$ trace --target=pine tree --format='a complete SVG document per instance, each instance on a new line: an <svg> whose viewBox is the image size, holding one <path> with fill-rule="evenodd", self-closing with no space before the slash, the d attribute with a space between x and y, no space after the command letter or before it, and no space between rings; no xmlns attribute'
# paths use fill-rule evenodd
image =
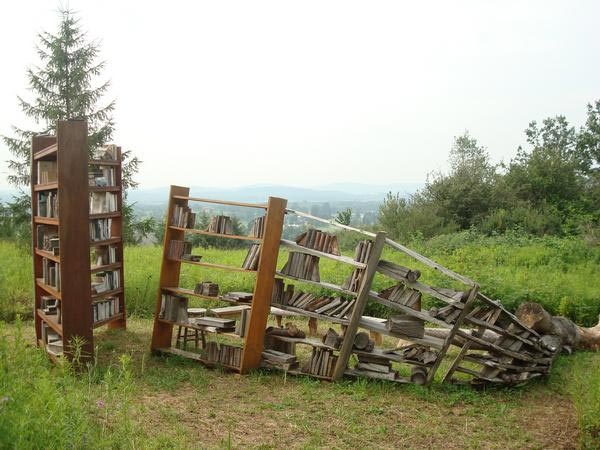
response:
<svg viewBox="0 0 600 450"><path fill-rule="evenodd" d="M101 74L106 63L97 61L99 53L99 46L97 42L86 40L86 34L80 29L79 21L70 10L61 9L58 33L41 32L38 36L40 43L37 50L41 66L27 69L27 78L34 98L30 102L18 96L19 103L26 116L34 120L39 129L35 130L26 130L13 126L13 136L1 136L14 158L8 162L11 173L7 178L9 183L21 188L30 184L30 147L31 137L37 134L55 134L57 120L82 119L88 121L89 152L111 140L114 129L114 124L112 116L115 106L115 100L103 105L99 105L110 86L109 80L96 86L94 83ZM19 211L10 223L15 237L19 237L28 240L24 230L30 231L27 218L30 205L30 196L22 191L13 203L7 203L8 211ZM136 236L138 240L148 234L149 220L136 221L133 216L132 207L125 202L123 206L125 220L124 225L126 236ZM123 163L122 181L125 188L132 188L138 185L132 178L139 168L140 160L132 155L130 150L122 153Z"/></svg>
<svg viewBox="0 0 600 450"><path fill-rule="evenodd" d="M61 18L57 34L43 32L38 35L40 41L37 50L41 62L40 66L28 69L27 74L30 89L35 98L30 101L17 97L22 111L40 127L36 130L25 130L12 126L14 136L1 136L14 158L8 162L11 173L8 177L8 182L16 186L27 186L30 181L30 140L34 134L54 134L57 120L85 119L88 123L90 151L108 142L112 137L114 126L112 115L115 105L114 99L105 105L99 105L110 85L109 80L97 86L92 83L100 76L105 65L104 61L98 62L99 46L97 42L86 40L86 34L80 29L79 21L70 10L59 10ZM139 160L133 156L123 167L123 183L133 187L132 175L138 170ZM132 155L128 152L124 152L124 159Z"/></svg>

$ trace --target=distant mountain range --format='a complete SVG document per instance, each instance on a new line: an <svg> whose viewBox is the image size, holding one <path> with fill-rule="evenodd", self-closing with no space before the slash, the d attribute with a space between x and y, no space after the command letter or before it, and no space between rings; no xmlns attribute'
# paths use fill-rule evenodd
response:
<svg viewBox="0 0 600 450"><path fill-rule="evenodd" d="M423 183L400 183L388 185L377 185L350 183L338 183L312 187L297 187L282 185L254 185L226 188L193 186L189 188L192 195L225 200L252 202L263 202L268 196L281 197L291 202L307 202L372 201L382 201L388 192L399 193L403 195L408 195L423 187ZM142 204L161 204L166 202L169 186L134 190L128 193L128 200Z"/></svg>
<svg viewBox="0 0 600 450"><path fill-rule="evenodd" d="M388 192L399 193L403 195L408 195L423 187L424 183L398 183L386 185L378 185L354 183L336 183L310 187L298 187L282 185L252 185L227 188L194 186L190 188L192 195L225 200L252 202L261 202L270 196L286 198L289 202L355 202L382 201ZM165 204L167 200L169 186L153 188L143 188L129 191L128 197L130 201L148 205ZM12 201L13 197L19 193L17 189L0 189L0 202Z"/></svg>

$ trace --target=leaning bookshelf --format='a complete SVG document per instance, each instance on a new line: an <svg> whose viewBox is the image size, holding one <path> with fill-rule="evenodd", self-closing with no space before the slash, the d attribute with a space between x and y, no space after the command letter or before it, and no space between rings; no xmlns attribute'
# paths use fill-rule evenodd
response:
<svg viewBox="0 0 600 450"><path fill-rule="evenodd" d="M52 359L62 355L72 357L75 350L72 345L79 336L81 356L85 358L93 355L93 328L107 324L112 327L125 327L125 307L123 291L123 258L121 234L121 177L120 154L118 147L110 150L115 158L100 161L88 160L87 125L84 121L59 121L56 136L35 136L32 140L31 165L32 231L35 319L36 335L39 345L44 348ZM106 234L102 239L93 239L93 231L98 223L104 223ZM105 182L102 176L96 177L103 169L102 174L113 177Z"/></svg>
<svg viewBox="0 0 600 450"><path fill-rule="evenodd" d="M164 239L164 245L151 348L154 352L176 354L199 361L208 366L218 366L241 373L260 366L267 319L269 312L286 201L271 196L265 204L245 203L190 197L188 187L171 186ZM208 283L200 283L196 290L184 286L181 275L182 265L190 265L211 270L243 272L254 277L253 291L248 293L234 292L218 296L212 291L215 287ZM249 243L248 254L243 262L236 266L215 263L202 260L200 255L193 255L187 237L195 233L215 238L241 240ZM258 209L260 214L248 235L235 235L227 216L214 216L205 230L194 228L194 210L207 204ZM190 298L225 301L232 306L218 309L220 313L236 315L236 319L224 318L209 310L199 318L188 317L188 302ZM180 348L178 341L183 330L185 340L191 332L197 345L194 351ZM174 327L179 330L175 336Z"/></svg>

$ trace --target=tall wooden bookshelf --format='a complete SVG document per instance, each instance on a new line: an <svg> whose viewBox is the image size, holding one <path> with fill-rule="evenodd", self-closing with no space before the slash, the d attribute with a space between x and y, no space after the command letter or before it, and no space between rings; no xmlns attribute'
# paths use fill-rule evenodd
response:
<svg viewBox="0 0 600 450"><path fill-rule="evenodd" d="M245 203L190 197L189 187L171 186L167 214L167 221L165 229L163 253L151 348L155 352L172 353L198 360L208 366L221 366L233 371L244 373L260 365L266 326L269 312L286 203L284 199L270 197L266 204ZM165 305L165 296L171 296L183 302L190 297L195 297L214 300L214 297L210 297L180 285L181 264L189 264L205 268L228 271L239 271L253 274L255 278L252 300L249 304L249 315L242 338L231 331L222 331L217 328L171 317L167 318L161 312ZM196 204L206 203L247 208L255 208L264 211L264 231L258 236L245 236L233 234L229 232L201 230L172 222L177 210L186 209ZM173 254L173 243L185 242L186 235L194 233L226 239L235 239L247 241L259 245L258 262L255 268L236 267L195 260L182 254ZM174 345L174 326L202 335L203 347L194 352L181 349ZM219 335L226 335L236 341L232 344L219 344L216 354L214 344Z"/></svg>
<svg viewBox="0 0 600 450"><path fill-rule="evenodd" d="M56 136L36 136L32 138L31 165L32 231L35 320L36 335L39 345L45 348L51 358L61 355L72 357L75 350L71 346L76 336L81 339L81 358L87 358L93 355L93 328L106 324L115 327L125 327L125 306L123 284L123 255L121 235L121 170L119 149L112 149L113 158L100 161L90 161L88 156L87 125L85 121L59 121ZM110 197L112 211L91 214L92 197ZM105 239L93 241L90 236L95 223L99 220L110 226ZM108 271L113 274L108 276L119 284L105 289L99 281ZM98 254L104 250L110 253L112 262L98 265ZM110 180L95 176L103 167Z"/></svg>

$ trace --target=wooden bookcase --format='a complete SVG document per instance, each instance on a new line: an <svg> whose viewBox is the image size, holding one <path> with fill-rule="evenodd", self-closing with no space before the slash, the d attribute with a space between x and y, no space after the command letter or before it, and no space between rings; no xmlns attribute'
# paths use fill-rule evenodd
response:
<svg viewBox="0 0 600 450"><path fill-rule="evenodd" d="M155 352L172 353L198 360L209 366L219 365L231 370L243 373L260 365L266 326L269 311L284 215L287 201L271 196L266 204L258 204L222 201L189 196L189 187L171 186L167 213L161 269L151 348ZM200 325L165 317L160 313L164 295L175 295L182 301L190 297L196 297L214 300L214 298L199 294L190 289L180 286L181 264L189 264L212 269L253 273L255 278L252 300L248 305L250 312L245 332L242 338L230 332L222 332L215 327ZM188 208L194 204L206 204L206 203L264 210L264 231L260 237L246 236L195 229L172 223L176 208ZM261 245L257 268L254 270L184 258L170 251L173 242L184 242L186 235L195 233L227 239L246 240ZM173 345L175 325L181 331L182 326L188 332L198 333L202 335L203 347L196 352L183 350ZM224 361L217 358L208 347L219 334L235 336L236 344L221 345L220 350L225 349L231 353Z"/></svg>
<svg viewBox="0 0 600 450"><path fill-rule="evenodd" d="M383 232L371 233L286 208L286 200L271 197L265 205L220 201L189 197L189 188L171 186L152 342L152 351L182 355L199 361L209 366L220 366L242 373L259 366L281 369L291 374L303 374L327 380L338 380L344 375L388 380L399 383L430 384L441 367L446 368L442 380L454 382L515 384L545 374L550 368L553 354L542 345L538 334L523 324L499 303L485 296L477 283L387 238ZM237 346L226 343L216 350L206 338L232 334L215 327L188 320L187 297L214 298L180 286L181 264L190 264L221 270L252 272L256 278L247 333ZM173 221L176 210L188 209L193 202L265 209L264 235L257 237L194 229ZM260 244L260 257L256 270L201 262L192 255L173 254L174 248L185 253L185 235L196 233L220 238L248 240ZM324 223L328 230L333 226L362 234L364 238L357 246L354 258L342 255L331 245L333 233L311 229L294 241L281 239L285 213ZM300 316L314 322L331 323L329 331L320 339L308 336L295 325L266 328L269 312L281 316ZM339 270L349 269L348 277L342 285L322 280L318 269L320 261L327 259L339 264ZM186 315L168 318L162 317L164 295L180 296ZM434 271L445 276L442 288L420 280L421 273L413 264L427 271ZM386 308L385 317L370 317L363 313L370 302ZM186 351L185 344L191 330L197 351ZM422 309L422 296L427 296L434 306L428 311ZM406 261L407 267L383 258L386 254L402 253L391 258L395 261ZM176 346L184 329L183 349ZM383 335L394 339L384 342ZM179 329L175 340L174 327Z"/></svg>
<svg viewBox="0 0 600 450"><path fill-rule="evenodd" d="M114 160L90 161L88 156L87 125L84 121L59 121L56 136L36 136L32 138L31 167L32 235L35 319L36 336L39 345L46 349L51 358L62 355L73 357L72 341L76 336L82 339L81 358L91 357L93 353L93 328L106 324L112 327L125 327L125 305L123 285L123 253L121 235L121 174L120 149L113 149ZM114 211L90 214L92 196L105 196L110 193ZM90 236L93 222L110 218L110 235L107 239L92 241ZM118 286L93 293L93 279L109 271L118 282ZM112 263L98 265L90 263L96 249L110 251ZM97 181L92 175L99 167L110 168L106 173L112 174L109 186L105 180L99 180L100 186L90 186L92 180Z"/></svg>

